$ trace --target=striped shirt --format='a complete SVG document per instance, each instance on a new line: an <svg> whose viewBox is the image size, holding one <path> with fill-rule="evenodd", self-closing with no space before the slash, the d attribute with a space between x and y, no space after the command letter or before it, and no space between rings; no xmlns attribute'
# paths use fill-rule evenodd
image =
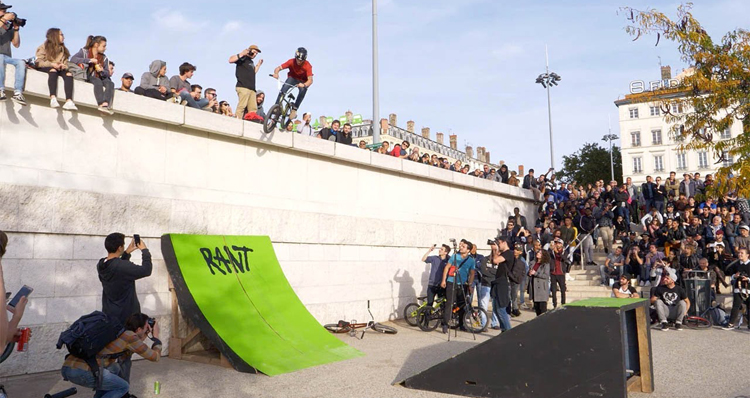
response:
<svg viewBox="0 0 750 398"><path fill-rule="evenodd" d="M106 356L125 352L124 355L129 356L135 353L150 361L156 362L159 360L161 351L161 344L154 344L150 349L138 336L135 332L126 330L115 340L110 343L97 354L97 361L101 367L109 367L118 359L114 358L106 358ZM65 359L63 366L75 369L91 370L85 361L69 354Z"/></svg>

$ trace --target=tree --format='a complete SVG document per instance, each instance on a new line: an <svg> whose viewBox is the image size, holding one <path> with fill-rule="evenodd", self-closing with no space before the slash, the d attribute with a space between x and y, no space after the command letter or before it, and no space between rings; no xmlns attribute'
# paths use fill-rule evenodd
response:
<svg viewBox="0 0 750 398"><path fill-rule="evenodd" d="M674 42L684 62L691 66L692 72L683 78L677 86L643 93L642 100L658 104L665 115L665 121L673 124L671 134L683 140L680 150L696 150L712 152L717 163L724 163L715 176L716 183L708 189L708 194L717 197L723 196L730 192L735 192L746 198L750 193L750 122L747 118L750 114L750 32L744 29L735 29L725 34L718 43L714 41L691 13L692 3L687 3L677 7L677 18L673 20L655 9L640 11L630 7L624 7L620 9L630 23L624 29L637 40L647 35L656 35L656 46L663 39ZM742 132L739 136L728 139L716 140L713 135L731 127L736 121L742 122ZM673 104L677 110L682 107L687 112L679 113L671 112ZM723 162L731 158L734 162L730 165Z"/></svg>
<svg viewBox="0 0 750 398"><path fill-rule="evenodd" d="M592 184L599 180L603 180L607 182L611 180L610 158L609 149L601 146L597 143L585 143L581 149L569 156L563 156L563 169L558 172L558 176L564 180L569 182L574 181L580 184ZM619 147L612 145L615 180L622 184L622 159Z"/></svg>

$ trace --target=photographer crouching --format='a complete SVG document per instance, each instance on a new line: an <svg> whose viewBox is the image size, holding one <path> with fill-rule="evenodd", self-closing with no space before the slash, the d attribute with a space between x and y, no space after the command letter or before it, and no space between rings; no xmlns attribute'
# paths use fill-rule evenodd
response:
<svg viewBox="0 0 750 398"><path fill-rule="evenodd" d="M20 36L19 29L26 25L26 20L17 17L15 13L6 11L13 6L4 4L0 1L0 101L6 100L5 89L5 69L7 63L13 65L15 70L14 93L11 99L15 102L23 106L27 105L22 93L26 74L26 64L24 60L12 58L11 45L18 49L20 45Z"/></svg>
<svg viewBox="0 0 750 398"><path fill-rule="evenodd" d="M161 355L162 343L159 339L160 331L159 325L153 318L141 313L137 313L130 316L125 325L125 329L116 339L105 346L96 356L96 360L99 367L99 376L98 381L87 362L72 355L67 355L61 371L64 380L85 387L96 389L95 398L121 398L129 392L129 382L120 376L121 372L117 359L131 356L135 353L148 360L154 362L159 361ZM148 336L151 332L152 347L148 347L144 341Z"/></svg>

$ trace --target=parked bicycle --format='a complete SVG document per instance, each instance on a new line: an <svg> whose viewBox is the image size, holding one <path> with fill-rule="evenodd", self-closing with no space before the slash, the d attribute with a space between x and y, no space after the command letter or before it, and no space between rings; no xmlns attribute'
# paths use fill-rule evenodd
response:
<svg viewBox="0 0 750 398"><path fill-rule="evenodd" d="M417 317L417 323L421 330L426 331L432 331L442 324L446 300L444 298L439 305L433 306L425 306L419 310ZM466 303L465 309L463 316L463 326L469 331L473 333L480 333L487 329L489 319L487 313L484 309L472 307L471 303ZM459 323L459 316L461 307L457 303L451 310L452 314L448 326L452 328L458 327Z"/></svg>
<svg viewBox="0 0 750 398"><path fill-rule="evenodd" d="M370 310L370 302L368 299L367 304L367 308L371 318L371 321L364 323L359 323L355 320L348 322L340 319L337 324L327 324L323 327L332 333L349 333L350 337L355 337L362 339L369 328L377 332L387 334L396 334L398 329L375 322L372 314ZM358 329L362 329L360 337L357 337Z"/></svg>
<svg viewBox="0 0 750 398"><path fill-rule="evenodd" d="M414 327L418 326L418 317L419 311L427 306L426 296L422 296L417 298L417 302L408 304L404 309L403 315L405 320L409 325ZM434 301L432 305L436 307L441 305L446 299L442 296L437 296Z"/></svg>
<svg viewBox="0 0 750 398"><path fill-rule="evenodd" d="M272 133L279 122L282 127L290 120L290 116L295 99L293 90L290 90L286 95L282 97L281 101L270 108L266 114L266 117L263 123L263 127L264 133L268 134ZM278 81L280 85L280 89L289 84L277 79L273 79ZM298 86L289 85L296 89ZM273 77L272 73L270 76Z"/></svg>

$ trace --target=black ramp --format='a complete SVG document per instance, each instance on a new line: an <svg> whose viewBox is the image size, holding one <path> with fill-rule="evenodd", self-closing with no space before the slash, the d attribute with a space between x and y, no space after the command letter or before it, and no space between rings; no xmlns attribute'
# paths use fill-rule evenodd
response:
<svg viewBox="0 0 750 398"><path fill-rule="evenodd" d="M612 308L562 307L516 327L450 359L407 379L402 382L405 387L465 396L509 398L536 398L627 397L626 378L623 365L623 351L620 312Z"/></svg>

